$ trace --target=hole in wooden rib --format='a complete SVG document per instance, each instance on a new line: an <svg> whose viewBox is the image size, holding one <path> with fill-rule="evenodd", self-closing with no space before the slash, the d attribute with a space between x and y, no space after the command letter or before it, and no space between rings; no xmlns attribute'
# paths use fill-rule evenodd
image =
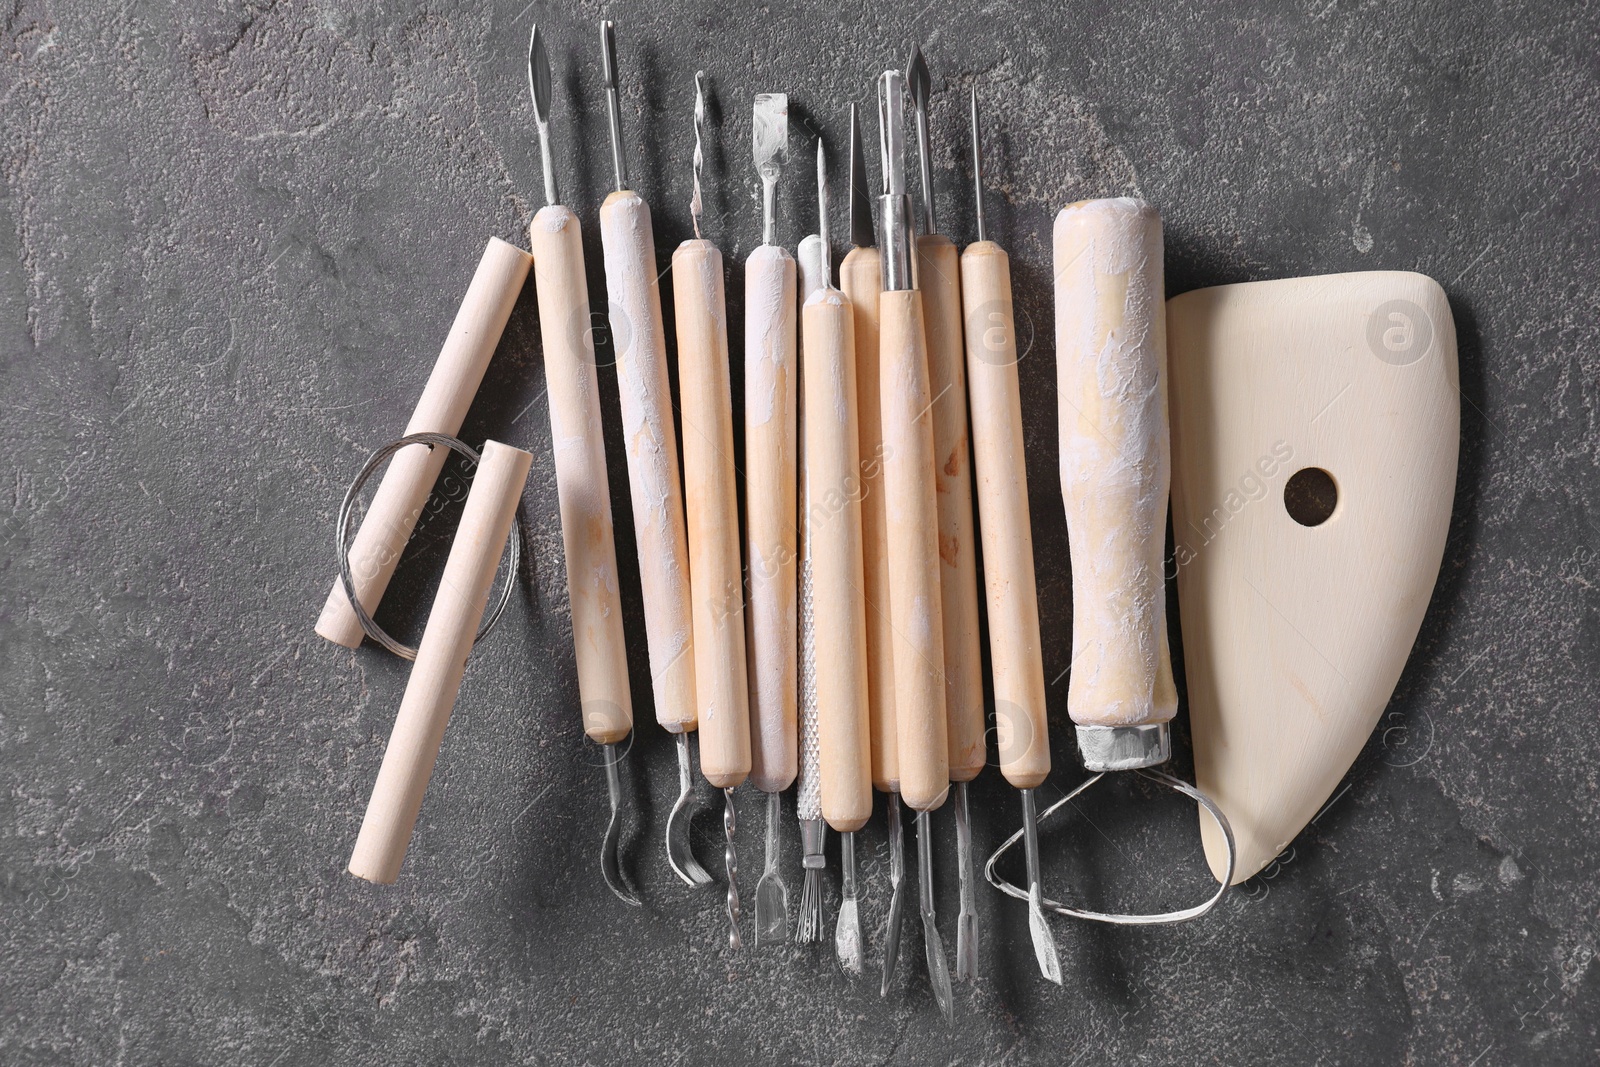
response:
<svg viewBox="0 0 1600 1067"><path fill-rule="evenodd" d="M1298 471L1287 480L1284 489L1284 504L1289 515L1299 524L1310 527L1321 525L1333 514L1338 502L1338 489L1333 477L1324 469L1309 466Z"/></svg>

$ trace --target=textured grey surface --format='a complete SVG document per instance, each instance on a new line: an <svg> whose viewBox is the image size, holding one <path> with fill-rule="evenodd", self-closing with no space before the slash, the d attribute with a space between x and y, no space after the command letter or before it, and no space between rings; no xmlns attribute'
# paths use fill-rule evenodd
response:
<svg viewBox="0 0 1600 1067"><path fill-rule="evenodd" d="M18 0L6 13L0 93L4 212L0 274L0 437L7 463L0 545L0 1060L7 1064L658 1063L1578 1064L1600 1060L1600 748L1593 725L1600 663L1597 264L1597 20L1589 5L1468 3L992 4L980 12L805 3L726 12L711 4L391 4L362 15L335 4L119 4ZM535 565L502 628L473 658L400 883L379 889L342 873L406 677L406 665L369 646L353 654L315 639L310 627L330 581L333 508L364 455L403 426L486 237L519 238L541 189L522 59L531 19L547 22L555 61L563 185L586 223L592 291L601 296L594 217L606 174L595 18L619 20L631 169L655 208L661 258L686 234L692 71L707 68L716 98L708 228L736 262L757 239L758 188L747 162L750 94L789 91L800 145L819 127L841 160L844 107L920 39L934 69L939 172L949 233L971 239L962 90L978 84L990 115L993 232L1010 246L1031 355L1022 364L1049 678L1067 667L1069 580L1056 472L1046 226L1056 207L1083 196L1138 192L1167 217L1169 291L1238 280L1377 268L1419 269L1446 285L1460 330L1464 447L1443 578L1391 709L1338 800L1285 858L1204 922L1133 933L1057 925L1068 982L1057 990L1034 975L1023 910L984 890L983 980L959 997L958 1028L937 1022L910 923L895 993L843 981L821 947L727 954L719 896L675 883L658 844L675 783L670 741L651 721L621 453L610 452L640 729L625 772L632 814L627 862L649 905L629 912L605 893L594 858L605 810L596 751L580 742L532 287L518 308L465 436L505 438L538 454L524 506ZM1183 902L1205 889L1191 809L1123 787L1088 806L1105 837L1079 824L1051 832L1048 878L1104 901ZM428 528L381 616L414 636L449 531ZM870 962L878 958L886 878L881 816L861 842ZM975 788L978 840L992 846L1020 817L1014 795L992 771ZM1059 767L1044 799L1076 781L1060 679L1051 688ZM806 167L785 185L785 241L812 227ZM744 870L759 858L760 804L742 798ZM694 827L701 855L717 871L719 819L708 808ZM942 853L941 909L952 920L956 894ZM603 407L616 427L615 374L605 370Z"/></svg>

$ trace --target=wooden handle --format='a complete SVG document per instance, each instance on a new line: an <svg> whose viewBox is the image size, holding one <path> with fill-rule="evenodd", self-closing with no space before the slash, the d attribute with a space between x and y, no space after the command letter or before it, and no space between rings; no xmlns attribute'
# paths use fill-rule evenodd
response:
<svg viewBox="0 0 1600 1067"><path fill-rule="evenodd" d="M805 521L810 552L816 692L820 743L822 817L837 831L848 832L862 828L872 814L871 745L861 523L861 502L853 307L841 291L823 287L807 301L802 313L804 406L806 415L804 468L810 499Z"/></svg>
<svg viewBox="0 0 1600 1067"><path fill-rule="evenodd" d="M541 330L576 665L585 734L598 743L615 743L625 738L632 728L632 711L613 534L613 527L580 224L566 206L552 205L539 210L529 227Z"/></svg>
<svg viewBox="0 0 1600 1067"><path fill-rule="evenodd" d="M1055 299L1061 475L1073 575L1073 644L1068 709L1079 725L1132 726L1166 722L1175 715L1176 701L1166 629L1162 558L1170 476L1167 400L1162 227L1158 212L1142 201L1122 198L1079 202L1061 210L1054 224Z"/></svg>
<svg viewBox="0 0 1600 1067"><path fill-rule="evenodd" d="M996 243L985 241L969 245L960 258L969 396L983 554L999 758L1004 777L1016 788L1036 788L1044 782L1051 767L1020 396L1008 256Z"/></svg>
<svg viewBox="0 0 1600 1067"><path fill-rule="evenodd" d="M985 724L976 573L977 535L973 515L959 250L947 236L932 233L918 239L918 285L922 294L933 418L934 460L933 476L936 489L944 644L945 692L951 781L961 782L974 779L985 764Z"/></svg>
<svg viewBox="0 0 1600 1067"><path fill-rule="evenodd" d="M392 883L398 875L457 694L494 577L532 461L531 454L491 440L485 444L443 574L371 796L349 866L351 874L376 883Z"/></svg>
<svg viewBox="0 0 1600 1067"><path fill-rule="evenodd" d="M633 191L613 192L602 205L600 218L612 335L616 348L620 400L657 722L672 733L695 728L697 722L692 623L686 531L652 228L649 206Z"/></svg>
<svg viewBox="0 0 1600 1067"><path fill-rule="evenodd" d="M688 240L674 252L671 264L678 348L690 582L692 604L701 772L717 788L733 788L745 780L751 768L750 728L743 593L741 571L723 262L720 252L709 240Z"/></svg>
<svg viewBox="0 0 1600 1067"><path fill-rule="evenodd" d="M886 505L890 598L901 797L918 812L937 808L943 803L949 788L948 727L944 702L944 661L936 495L933 480L933 422L921 293L917 290L885 291L880 298L880 371L882 428L885 451L883 486Z"/></svg>
<svg viewBox="0 0 1600 1067"><path fill-rule="evenodd" d="M745 441L747 554L749 573L748 629L752 727L752 782L764 792L786 789L796 776L798 756L797 706L796 384L795 380L797 268L793 257L779 246L759 245L746 260L745 297Z"/></svg>
<svg viewBox="0 0 1600 1067"><path fill-rule="evenodd" d="M490 239L405 432L458 434L527 276L533 258L500 238ZM450 450L414 444L394 454L348 552L357 595L368 614L375 612ZM317 634L337 644L355 649L365 635L337 576L314 629Z"/></svg>
<svg viewBox="0 0 1600 1067"><path fill-rule="evenodd" d="M882 482L884 456L879 379L879 301L881 290L881 265L878 250L869 247L850 250L840 267L841 287L853 309L856 369L863 566L872 773L874 788L883 791L899 791L898 747L894 679L892 627L890 619L887 520Z"/></svg>

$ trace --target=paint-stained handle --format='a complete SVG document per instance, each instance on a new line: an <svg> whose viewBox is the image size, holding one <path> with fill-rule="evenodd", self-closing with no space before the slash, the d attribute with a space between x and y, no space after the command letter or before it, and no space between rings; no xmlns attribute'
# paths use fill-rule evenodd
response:
<svg viewBox="0 0 1600 1067"><path fill-rule="evenodd" d="M427 432L457 435L533 263L529 254L498 238L490 239L404 434ZM375 612L450 450L414 444L394 454L347 554L359 600L369 615ZM351 649L360 645L364 632L337 576L314 629L320 636Z"/></svg>
<svg viewBox="0 0 1600 1067"><path fill-rule="evenodd" d="M802 312L804 410L805 414L804 465L809 500L805 523L810 553L816 692L820 741L821 799L823 818L836 830L847 833L864 827L873 809L865 604L863 597L861 500L853 307L841 291L824 287L809 299Z"/></svg>
<svg viewBox="0 0 1600 1067"><path fill-rule="evenodd" d="M890 599L901 796L918 812L937 808L943 803L949 788L948 730L944 700L944 661L936 494L931 474L934 460L931 398L921 292L913 290L886 291L880 295L880 375L882 428L885 451L883 486L886 504Z"/></svg>
<svg viewBox="0 0 1600 1067"><path fill-rule="evenodd" d="M612 193L601 206L600 219L612 336L616 351L620 400L657 722L672 733L695 728L697 718L687 540L679 474L677 438L671 397L650 210L639 194L625 190Z"/></svg>
<svg viewBox="0 0 1600 1067"><path fill-rule="evenodd" d="M392 883L398 875L457 694L532 460L531 454L491 440L485 444L394 725L349 866L350 873L373 882Z"/></svg>
<svg viewBox="0 0 1600 1067"><path fill-rule="evenodd" d="M745 262L745 442L747 562L749 573L747 625L752 727L752 782L768 793L788 788L796 776L798 757L797 712L797 453L796 364L797 272L794 258L779 246L759 245Z"/></svg>
<svg viewBox="0 0 1600 1067"><path fill-rule="evenodd" d="M975 478L982 540L998 750L1002 774L1017 788L1037 788L1047 777L1051 766L1031 528L1009 262L1006 254L995 242L983 241L967 246L960 259Z"/></svg>
<svg viewBox="0 0 1600 1067"><path fill-rule="evenodd" d="M612 518L580 224L566 206L552 205L538 211L530 227L560 513L582 717L586 734L597 743L615 743L626 737L632 727L632 709L617 573Z"/></svg>
<svg viewBox="0 0 1600 1067"><path fill-rule="evenodd" d="M957 247L943 234L929 234L918 239L918 286L922 293L932 404L934 451L933 477L936 489L944 643L945 692L951 781L962 782L975 778L985 764L985 728L976 571L977 534L973 514L960 267Z"/></svg>
<svg viewBox="0 0 1600 1067"><path fill-rule="evenodd" d="M1177 705L1166 632L1162 557L1170 475L1167 399L1162 226L1157 210L1142 201L1122 198L1081 202L1062 209L1054 224L1055 299L1061 477L1073 574L1073 648L1068 710L1080 726L1138 726L1171 720Z"/></svg>
<svg viewBox="0 0 1600 1067"><path fill-rule="evenodd" d="M673 254L671 265L678 349L690 583L692 604L701 770L708 781L718 789L741 785L751 769L751 757L743 591L741 577L729 360L722 255L711 242L697 239L683 242Z"/></svg>
<svg viewBox="0 0 1600 1067"><path fill-rule="evenodd" d="M897 792L900 784L887 555L887 515L882 483L884 453L879 382L879 299L882 285L880 256L876 248L862 247L850 250L840 267L841 287L853 310L856 368L864 596L865 606L872 777L875 789Z"/></svg>

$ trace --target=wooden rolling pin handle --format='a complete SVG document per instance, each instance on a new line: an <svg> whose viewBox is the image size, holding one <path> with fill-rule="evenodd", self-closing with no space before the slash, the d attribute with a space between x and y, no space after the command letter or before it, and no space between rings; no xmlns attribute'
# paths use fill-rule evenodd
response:
<svg viewBox="0 0 1600 1067"><path fill-rule="evenodd" d="M375 883L392 883L398 875L457 694L532 461L531 454L491 440L485 444L443 574L371 796L349 866L350 873Z"/></svg>
<svg viewBox="0 0 1600 1067"><path fill-rule="evenodd" d="M811 550L812 602L823 818L838 832L852 832L864 826L872 814L871 747L861 525L861 502L853 307L841 291L823 287L808 300L802 312L803 361L806 421L805 468L811 503L805 518Z"/></svg>
<svg viewBox="0 0 1600 1067"><path fill-rule="evenodd" d="M1103 731L1104 736L1148 737L1148 762L1158 762L1155 741L1175 712L1176 697L1167 642L1162 558L1170 476L1167 403L1162 225L1158 212L1143 201L1121 198L1074 203L1061 211L1054 225L1055 294L1061 475L1073 574L1073 665L1067 703L1087 762L1093 762L1085 727L1140 728Z"/></svg>
<svg viewBox="0 0 1600 1067"><path fill-rule="evenodd" d="M797 270L794 258L779 246L761 245L746 260L745 297L745 455L749 593L747 623L752 729L752 782L765 793L788 788L798 770L797 697L798 663L797 571L797 449L796 364Z"/></svg>
<svg viewBox="0 0 1600 1067"><path fill-rule="evenodd" d="M632 710L615 553L612 518L580 224L576 216L564 205L541 208L530 225L530 245L533 255L573 635L583 723L587 737L600 744L623 741L632 728Z"/></svg>
<svg viewBox="0 0 1600 1067"><path fill-rule="evenodd" d="M918 812L935 809L944 802L949 786L948 727L944 702L943 638L935 492L930 474L933 464L933 432L921 293L915 290L885 291L880 298L881 405L885 454L884 477L893 633L900 791L905 802Z"/></svg>
<svg viewBox="0 0 1600 1067"><path fill-rule="evenodd" d="M879 302L881 290L881 262L876 248L858 246L846 255L840 267L840 287L853 308L856 369L862 544L869 705L872 777L876 790L899 791L898 748L888 579L886 515L882 485L883 449L879 378Z"/></svg>
<svg viewBox="0 0 1600 1067"><path fill-rule="evenodd" d="M977 533L973 513L959 251L951 240L940 233L918 238L918 282L922 297L929 369L934 447L933 478L937 496L946 707L951 781L961 782L973 780L985 765L985 723L976 566Z"/></svg>
<svg viewBox="0 0 1600 1067"><path fill-rule="evenodd" d="M960 258L970 406L987 601L998 749L1002 774L1016 788L1033 789L1045 782L1051 766L1020 395L1012 295L1008 256L994 241L970 244Z"/></svg>
<svg viewBox="0 0 1600 1067"><path fill-rule="evenodd" d="M751 770L751 757L744 611L735 473L729 356L722 255L712 242L696 239L683 242L673 254L671 265L678 349L690 586L692 603L701 773L718 789L741 785Z"/></svg>
<svg viewBox="0 0 1600 1067"><path fill-rule="evenodd" d="M528 274L533 258L500 238L490 239L405 431L405 435L426 432L458 434ZM357 595L369 615L375 612L450 450L414 444L394 454L348 552ZM365 633L337 576L314 629L320 636L345 647L359 647Z"/></svg>
<svg viewBox="0 0 1600 1067"><path fill-rule="evenodd" d="M671 395L651 217L648 205L637 193L623 189L608 196L599 211L612 334L616 349L620 400L657 722L672 733L694 729L697 721L692 619L686 530L679 472L677 437Z"/></svg>

